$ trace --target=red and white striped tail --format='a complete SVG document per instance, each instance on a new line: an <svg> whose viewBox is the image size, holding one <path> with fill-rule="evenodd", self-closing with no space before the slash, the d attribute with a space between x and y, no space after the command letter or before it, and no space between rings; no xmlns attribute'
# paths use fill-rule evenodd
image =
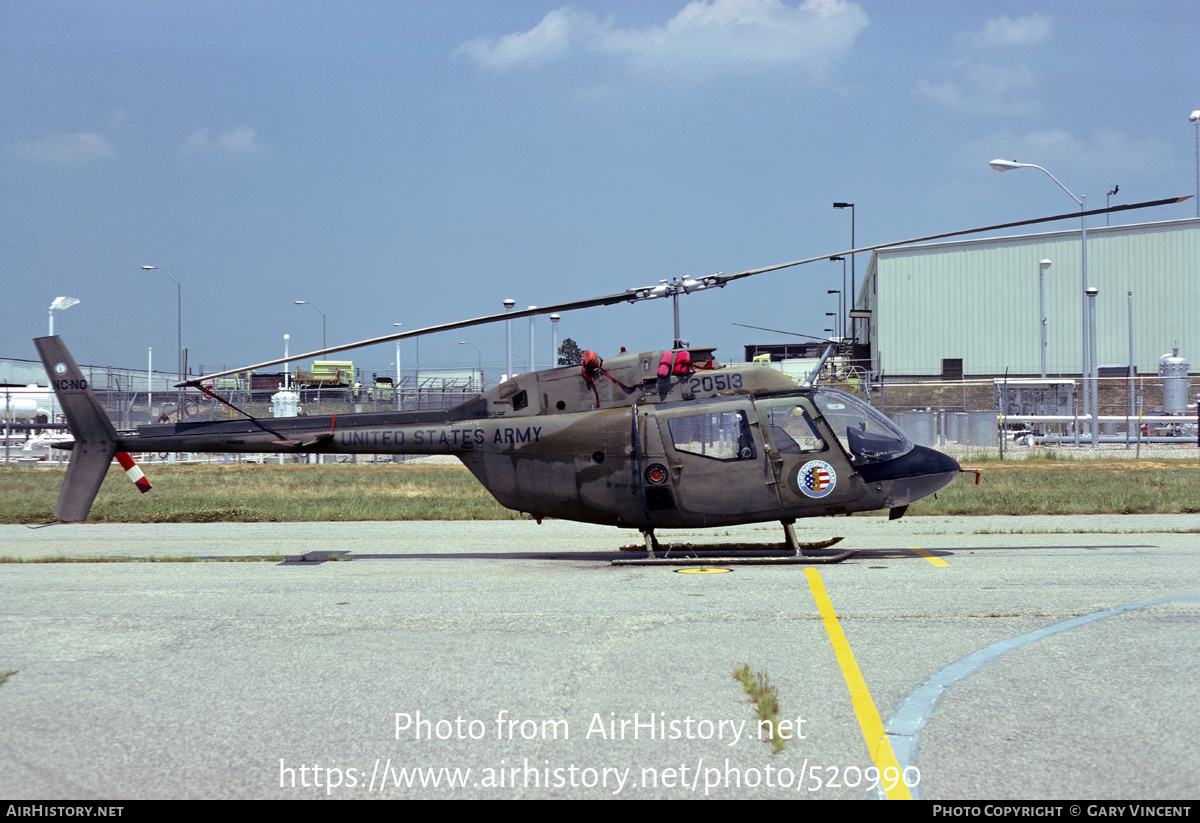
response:
<svg viewBox="0 0 1200 823"><path fill-rule="evenodd" d="M151 490L151 484L129 453L123 452L116 452L115 457L128 476L134 483L142 494Z"/></svg>

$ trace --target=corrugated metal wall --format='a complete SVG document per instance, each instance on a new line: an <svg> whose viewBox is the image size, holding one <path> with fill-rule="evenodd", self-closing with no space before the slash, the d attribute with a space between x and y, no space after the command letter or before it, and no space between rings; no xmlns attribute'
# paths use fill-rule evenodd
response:
<svg viewBox="0 0 1200 823"><path fill-rule="evenodd" d="M966 375L1035 374L1040 373L1038 294L1039 260L1053 261L1045 276L1045 304L1047 320L1046 373L1079 375L1082 364L1082 293L1080 231L1072 231L881 250L873 256L860 298L872 312L870 323L874 369L889 375L941 375L943 358L961 358ZM1127 292L1134 292L1134 360L1140 374L1156 373L1158 358L1176 345L1193 364L1200 364L1200 220L1194 219L1134 225L1088 228L1088 284L1097 288L1097 337L1099 366L1128 363Z"/></svg>

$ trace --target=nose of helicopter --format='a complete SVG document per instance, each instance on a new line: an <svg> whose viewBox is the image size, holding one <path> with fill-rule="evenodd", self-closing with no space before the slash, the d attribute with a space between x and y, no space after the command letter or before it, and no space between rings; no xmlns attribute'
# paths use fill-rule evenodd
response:
<svg viewBox="0 0 1200 823"><path fill-rule="evenodd" d="M953 458L936 450L921 446L916 446L910 451L897 459L860 467L859 472L865 484L882 486L887 497L884 507L907 505L930 495L944 487L960 473L961 467Z"/></svg>

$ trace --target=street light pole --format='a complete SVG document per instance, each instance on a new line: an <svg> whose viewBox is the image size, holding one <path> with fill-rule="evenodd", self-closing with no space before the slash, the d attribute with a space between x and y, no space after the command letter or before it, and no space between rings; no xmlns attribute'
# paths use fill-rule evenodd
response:
<svg viewBox="0 0 1200 823"><path fill-rule="evenodd" d="M415 373L414 380L417 390L417 394L418 410L420 407L420 394L419 371L419 345L420 339L418 336L415 340ZM404 326L407 324L399 323L394 323L393 326L396 327ZM397 353L397 363L399 368L399 356ZM399 341L397 341L397 352L398 354Z"/></svg>
<svg viewBox="0 0 1200 823"><path fill-rule="evenodd" d="M478 370L480 377L480 391L483 392L483 385L482 354L481 350L476 346L468 341L459 341L459 345L469 345L477 351L478 357Z"/></svg>
<svg viewBox="0 0 1200 823"><path fill-rule="evenodd" d="M1191 114L1189 119L1195 127L1196 159L1196 178L1197 200L1197 217L1200 217L1200 110L1195 110Z"/></svg>
<svg viewBox="0 0 1200 823"><path fill-rule="evenodd" d="M165 274L177 284L177 345L178 367L178 379L181 384L184 380L182 334L182 306L181 283L163 268L151 265L144 265L140 268L147 271L157 270ZM183 395L184 389L179 387L177 400L178 404L177 414L182 420L183 410Z"/></svg>
<svg viewBox="0 0 1200 823"><path fill-rule="evenodd" d="M314 304L308 301L297 300L293 302L297 305L309 305L321 314L322 318L323 341L322 348L327 348L326 325L326 315Z"/></svg>
<svg viewBox="0 0 1200 823"><path fill-rule="evenodd" d="M1052 264L1052 260L1044 259L1039 262L1039 291L1040 347L1041 378L1046 379L1046 316L1044 302L1044 273Z"/></svg>
<svg viewBox="0 0 1200 823"><path fill-rule="evenodd" d="M396 412L403 410L402 404L401 385L402 374L401 367L401 363L400 340L395 340L396 381L393 390ZM394 323L394 327L408 327L411 331L411 327L403 323Z"/></svg>
<svg viewBox="0 0 1200 823"><path fill-rule="evenodd" d="M552 324L552 349L550 363L552 369L558 365L558 324L561 316L556 313L549 316Z"/></svg>
<svg viewBox="0 0 1200 823"><path fill-rule="evenodd" d="M1090 387L1090 407L1092 423L1092 449L1098 448L1100 431L1098 417L1098 369L1096 369ZM1097 336L1095 303L1098 289L1094 287L1088 287L1085 292L1088 305L1089 331L1090 339L1094 342Z"/></svg>
<svg viewBox="0 0 1200 823"><path fill-rule="evenodd" d="M849 324L847 315L851 296L847 289L847 275L846 258L843 256L834 256L828 259L832 262L842 261L843 265L843 282L841 291L844 298L841 322L841 326L844 336Z"/></svg>
<svg viewBox="0 0 1200 823"><path fill-rule="evenodd" d="M535 346L535 325L536 315L531 315L529 319L529 350L530 354L529 363L529 368L531 372L536 371ZM534 311L537 307L532 305L527 308Z"/></svg>
<svg viewBox="0 0 1200 823"><path fill-rule="evenodd" d="M851 253L851 280L850 291L847 296L846 305L852 309L854 308L856 298L855 279L855 255ZM835 202L832 208L839 209L850 208L852 217L851 246L852 249L856 247L855 234L855 203ZM851 336L853 336L853 323L851 323Z"/></svg>
<svg viewBox="0 0 1200 823"><path fill-rule="evenodd" d="M512 333L512 320L510 319L505 321L506 333L506 380L512 379L513 375L513 356ZM505 313L511 312L515 306L515 301L510 298L503 301Z"/></svg>
<svg viewBox="0 0 1200 823"><path fill-rule="evenodd" d="M843 307L842 298L842 292L839 290L827 290L827 294L831 295L836 294L838 297L838 311L835 317L835 334L843 338L845 337L845 328L842 322Z"/></svg>
<svg viewBox="0 0 1200 823"><path fill-rule="evenodd" d="M1082 310L1082 375L1084 379L1085 415L1090 411L1092 419L1092 443L1094 448L1097 444L1098 411L1096 405L1098 398L1096 387L1097 374L1096 369L1097 349L1095 335L1088 332L1094 325L1094 300L1089 303L1088 294L1086 216L1081 215L1081 272L1083 299ZM1086 196L1077 197L1047 170L1039 165L997 159L990 162L990 167L998 173L1020 168L1034 168L1040 170L1049 177L1080 206L1081 213L1086 212Z"/></svg>
<svg viewBox="0 0 1200 823"><path fill-rule="evenodd" d="M182 354L183 350L182 343L182 333L181 329L182 307L181 286L180 282L164 269L156 266L148 265L143 265L141 268L146 271L157 270L168 276L177 286L177 349L179 373L179 378L180 382L184 381Z"/></svg>

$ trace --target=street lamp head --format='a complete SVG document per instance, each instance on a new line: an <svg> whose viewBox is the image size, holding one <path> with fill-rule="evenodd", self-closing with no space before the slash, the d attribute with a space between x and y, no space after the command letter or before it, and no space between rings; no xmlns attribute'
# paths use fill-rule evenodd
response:
<svg viewBox="0 0 1200 823"><path fill-rule="evenodd" d="M1003 172L1019 168L1025 167L1029 164L1024 164L1013 161L1007 161L999 159L995 159L989 163L990 167L997 172Z"/></svg>
<svg viewBox="0 0 1200 823"><path fill-rule="evenodd" d="M829 258L830 262L835 262L840 261L844 262L846 258L843 256L833 256Z"/></svg>
<svg viewBox="0 0 1200 823"><path fill-rule="evenodd" d="M1196 110L1191 113L1189 118L1190 122L1197 123L1195 122L1200 121L1200 110Z"/></svg>
<svg viewBox="0 0 1200 823"><path fill-rule="evenodd" d="M50 310L65 310L81 302L80 299L66 296L59 296L50 305Z"/></svg>
<svg viewBox="0 0 1200 823"><path fill-rule="evenodd" d="M146 270L154 270L158 268L157 266L149 265L143 265L142 264L141 269Z"/></svg>
<svg viewBox="0 0 1200 823"><path fill-rule="evenodd" d="M1049 259L1042 259L1039 263L1040 267L1043 271L1047 269L1052 265L1052 261Z"/></svg>
<svg viewBox="0 0 1200 823"><path fill-rule="evenodd" d="M838 209L853 208L855 204L846 202L833 202L833 208Z"/></svg>
<svg viewBox="0 0 1200 823"><path fill-rule="evenodd" d="M307 301L300 301L298 300L293 302L297 305L302 305L306 304Z"/></svg>

